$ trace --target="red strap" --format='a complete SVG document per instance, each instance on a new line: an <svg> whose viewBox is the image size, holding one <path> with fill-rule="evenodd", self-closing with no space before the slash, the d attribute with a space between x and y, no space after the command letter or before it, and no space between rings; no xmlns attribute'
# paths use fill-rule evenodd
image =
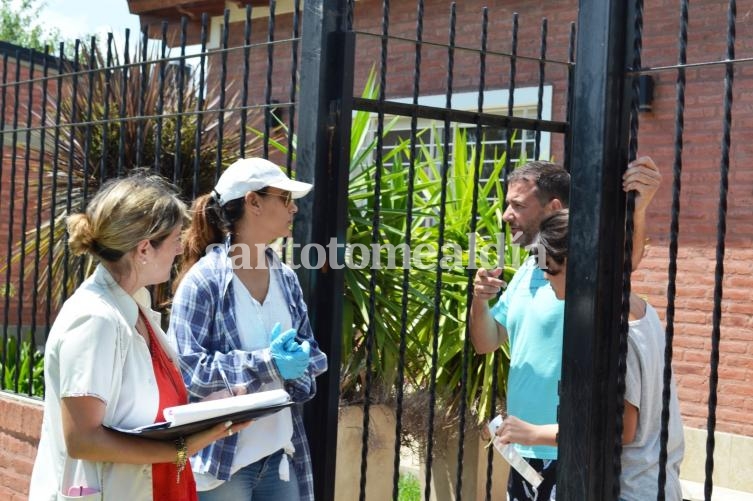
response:
<svg viewBox="0 0 753 501"><path fill-rule="evenodd" d="M148 331L154 373L159 393L159 403L155 423L164 421L163 412L164 408L187 403L187 392L182 379L178 370L163 348L150 324L143 313L139 311ZM152 467L152 488L156 499L168 501L198 501L195 482L190 466L184 469L183 473L178 477L176 463L154 463Z"/></svg>

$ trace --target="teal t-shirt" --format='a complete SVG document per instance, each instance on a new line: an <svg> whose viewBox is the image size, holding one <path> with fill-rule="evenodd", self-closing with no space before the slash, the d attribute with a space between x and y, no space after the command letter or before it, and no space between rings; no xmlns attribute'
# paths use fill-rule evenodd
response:
<svg viewBox="0 0 753 501"><path fill-rule="evenodd" d="M528 258L516 273L500 299L491 311L496 321L507 329L510 346L510 365L507 390L507 413L528 422L539 425L557 423L557 409L559 401L558 385L561 375L564 305L564 301L557 299L543 272L538 266L534 258ZM542 459L557 459L557 448L549 446L524 446L517 443L516 447L523 457Z"/></svg>

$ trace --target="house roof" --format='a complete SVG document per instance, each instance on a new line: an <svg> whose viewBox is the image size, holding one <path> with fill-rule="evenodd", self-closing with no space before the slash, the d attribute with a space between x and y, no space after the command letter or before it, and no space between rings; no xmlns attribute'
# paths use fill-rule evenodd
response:
<svg viewBox="0 0 753 501"><path fill-rule="evenodd" d="M163 21L168 21L168 39L170 46L179 43L181 18L186 17L187 21L187 44L199 43L201 28L201 17L204 12L209 16L222 16L226 6L225 0L127 0L129 12L139 16L141 25L149 27L150 38L155 38L161 27ZM234 0L228 3L233 4L239 8L244 8L247 4L254 7L269 6L269 0Z"/></svg>

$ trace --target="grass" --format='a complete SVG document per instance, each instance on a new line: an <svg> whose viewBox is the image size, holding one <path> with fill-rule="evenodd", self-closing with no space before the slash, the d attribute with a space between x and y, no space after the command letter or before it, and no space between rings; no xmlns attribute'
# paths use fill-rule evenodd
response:
<svg viewBox="0 0 753 501"><path fill-rule="evenodd" d="M421 497L421 490L419 480L414 475L408 474L401 474L398 483L399 493L398 497L399 501L420 501Z"/></svg>

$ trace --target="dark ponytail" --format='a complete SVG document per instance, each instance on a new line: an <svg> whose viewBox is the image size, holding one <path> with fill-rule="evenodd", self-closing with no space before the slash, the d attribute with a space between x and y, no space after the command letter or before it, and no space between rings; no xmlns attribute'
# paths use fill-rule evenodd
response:
<svg viewBox="0 0 753 501"><path fill-rule="evenodd" d="M184 248L177 278L174 283L175 290L183 277L194 264L205 254L208 247L213 244L223 243L226 234L234 232L235 223L243 217L245 201L244 197L228 201L224 206L220 206L215 196L210 193L198 197L191 206L192 218L191 225L183 236Z"/></svg>

